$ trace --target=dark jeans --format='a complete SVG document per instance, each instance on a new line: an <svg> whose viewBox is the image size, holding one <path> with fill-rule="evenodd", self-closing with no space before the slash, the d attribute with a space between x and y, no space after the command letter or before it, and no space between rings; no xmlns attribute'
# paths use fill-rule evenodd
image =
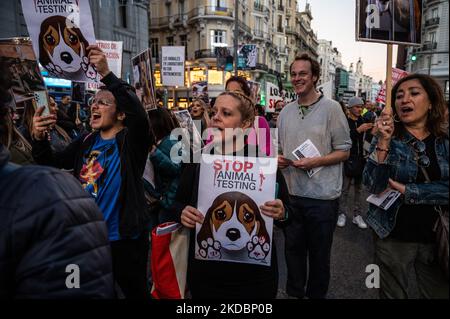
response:
<svg viewBox="0 0 450 319"><path fill-rule="evenodd" d="M149 255L149 240L148 235L142 235L137 239L128 239L111 242L111 247L113 262L113 268L114 278L122 291L126 298L139 299L145 299L150 297L147 280L147 263Z"/></svg>
<svg viewBox="0 0 450 319"><path fill-rule="evenodd" d="M330 275L330 259L333 236L337 220L338 210L338 199L334 200L321 200L311 199L294 196L290 196L290 223L286 227L284 231L286 240L285 249L286 260L288 271L287 287L286 290L288 295L302 298L306 295L307 297L316 299L325 298L328 290ZM307 259L309 262L309 267L307 267ZM309 277L307 275L309 269Z"/></svg>

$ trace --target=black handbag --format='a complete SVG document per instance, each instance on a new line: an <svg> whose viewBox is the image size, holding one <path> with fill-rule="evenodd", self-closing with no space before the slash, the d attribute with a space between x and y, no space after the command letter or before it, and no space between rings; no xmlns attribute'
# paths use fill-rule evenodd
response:
<svg viewBox="0 0 450 319"><path fill-rule="evenodd" d="M449 277L449 267L448 269L449 261L449 216L448 205L446 209L441 206L435 206L434 208L438 213L438 218L433 228L436 235L436 250L439 264L442 270L448 279ZM425 178L427 183L430 183L431 181L425 169L421 165L420 167Z"/></svg>
<svg viewBox="0 0 450 319"><path fill-rule="evenodd" d="M357 157L357 156L353 157L351 156L348 160L344 162L344 172L345 176L352 178L355 177L361 177L365 166L365 159Z"/></svg>

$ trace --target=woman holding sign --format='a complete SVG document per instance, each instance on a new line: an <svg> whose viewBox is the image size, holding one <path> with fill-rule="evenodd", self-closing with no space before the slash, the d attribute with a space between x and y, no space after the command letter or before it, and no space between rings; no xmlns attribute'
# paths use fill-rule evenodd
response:
<svg viewBox="0 0 450 319"><path fill-rule="evenodd" d="M229 248L228 252L232 251L236 254L243 252L256 259L265 257L271 242L263 220L268 219L278 222L287 219L288 192L286 184L281 174L276 174L277 195L275 200L268 200L258 207L251 198L242 192L235 191L237 187L216 197L208 211L200 212L197 208L206 192L199 192L200 173L204 166L223 167L216 162L212 163L201 162L203 164L188 164L183 172L178 189L175 206L180 216L180 221L184 226L192 229L191 236L187 280L193 298L240 298L244 299L275 298L278 286L278 274L276 254L274 244L271 250L271 263L265 264L226 261L220 257L227 253L220 250L220 246L224 247L226 243L215 241L221 233L230 241L229 246L244 244L244 248L240 251L236 248ZM218 97L214 106L211 127L215 132L213 143L203 154L207 156L214 154L235 156L239 153L249 160L248 164L230 165L243 171L251 167L250 160L251 151L249 145L240 140L241 136L230 137L227 129L250 129L254 120L254 104L249 98L238 92L224 92ZM251 182L252 178L243 177L238 183ZM224 225L234 220L236 225L227 229ZM273 194L262 193L267 198L274 198ZM233 178L224 178L223 183L231 182ZM198 258L198 251L202 257L208 256L212 259ZM216 176L214 184L221 178ZM200 249L196 250L196 244L200 244ZM249 225L257 225L254 229ZM257 178L255 180L265 182ZM215 261L213 257L219 257Z"/></svg>
<svg viewBox="0 0 450 319"><path fill-rule="evenodd" d="M427 75L413 74L400 80L392 90L393 119L388 110L384 110L377 122L378 134L372 143L370 155L363 174L363 182L372 194L380 194L388 188L394 189L403 195L387 210L371 204L367 215L367 221L378 236L375 243L376 263L380 268L381 284L380 294L382 298L408 298L409 265L414 265L418 288L422 298L449 298L448 280L439 266L440 259L435 254L438 243L433 229L442 212L447 211L447 224L448 226L449 180L449 147L448 132L443 127L445 102L442 91L434 79ZM447 247L447 272L448 270L448 245Z"/></svg>

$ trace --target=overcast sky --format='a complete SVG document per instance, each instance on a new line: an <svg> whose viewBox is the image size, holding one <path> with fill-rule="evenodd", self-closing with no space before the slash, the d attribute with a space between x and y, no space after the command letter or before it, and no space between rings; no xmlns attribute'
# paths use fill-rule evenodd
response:
<svg viewBox="0 0 450 319"><path fill-rule="evenodd" d="M363 62L363 73L373 77L375 82L385 79L387 45L374 43L360 42L356 42L355 37L355 22L356 0L308 0L311 6L312 16L313 16L312 27L316 33L319 39L325 39L333 42L333 46L337 48L342 54L343 64L348 67L352 61L355 65L360 56ZM302 0L298 0L300 10L303 11L307 0ZM394 58L393 63L395 66L397 47L394 45Z"/></svg>

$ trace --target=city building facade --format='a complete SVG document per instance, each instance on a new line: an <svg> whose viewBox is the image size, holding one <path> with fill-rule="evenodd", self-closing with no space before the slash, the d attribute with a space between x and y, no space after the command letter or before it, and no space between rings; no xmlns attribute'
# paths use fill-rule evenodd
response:
<svg viewBox="0 0 450 319"><path fill-rule="evenodd" d="M94 29L96 38L100 40L119 41L123 41L123 58L122 75L117 75L130 82L132 75L131 59L139 53L148 47L148 16L149 0L90 0L90 5L93 18ZM4 0L0 2L0 11L10 13L1 16L3 17L0 21L0 38L23 37L29 37L21 6L20 1L16 0Z"/></svg>
<svg viewBox="0 0 450 319"><path fill-rule="evenodd" d="M319 57L318 60L321 66L321 76L319 81L319 85L329 89L323 91L328 93L327 97L331 98L335 98L336 86L336 69L339 68L343 69L344 67L342 64L342 56L338 49L332 45L332 41L320 39L318 42L318 53Z"/></svg>
<svg viewBox="0 0 450 319"><path fill-rule="evenodd" d="M439 82L445 93L448 101L449 95L449 0L424 0L422 27L422 45L418 47L399 48L399 50L405 50L406 53L402 52L400 61L398 61L398 67L412 73L417 73L428 74L434 77Z"/></svg>
<svg viewBox="0 0 450 319"><path fill-rule="evenodd" d="M174 88L172 96L177 100L177 105L183 108L190 97L189 92L194 81L208 81L208 92L210 97L214 97L223 91L225 82L235 72L218 69L215 47L228 48L230 53L234 54L234 37L236 8L234 0L161 1L157 0L152 0L150 4L150 42L155 68L156 86L161 88L159 65L162 46L186 46L186 76L185 87ZM270 82L289 90L291 86L288 75L290 63L299 52L307 52L317 58L317 38L311 28L312 13L308 4L304 13L297 12L297 0L264 0L248 1L238 1L238 45L249 44L255 44L258 49L256 68L249 70L240 70L238 73L248 79L260 83L261 87L261 104L265 104L265 83Z"/></svg>

